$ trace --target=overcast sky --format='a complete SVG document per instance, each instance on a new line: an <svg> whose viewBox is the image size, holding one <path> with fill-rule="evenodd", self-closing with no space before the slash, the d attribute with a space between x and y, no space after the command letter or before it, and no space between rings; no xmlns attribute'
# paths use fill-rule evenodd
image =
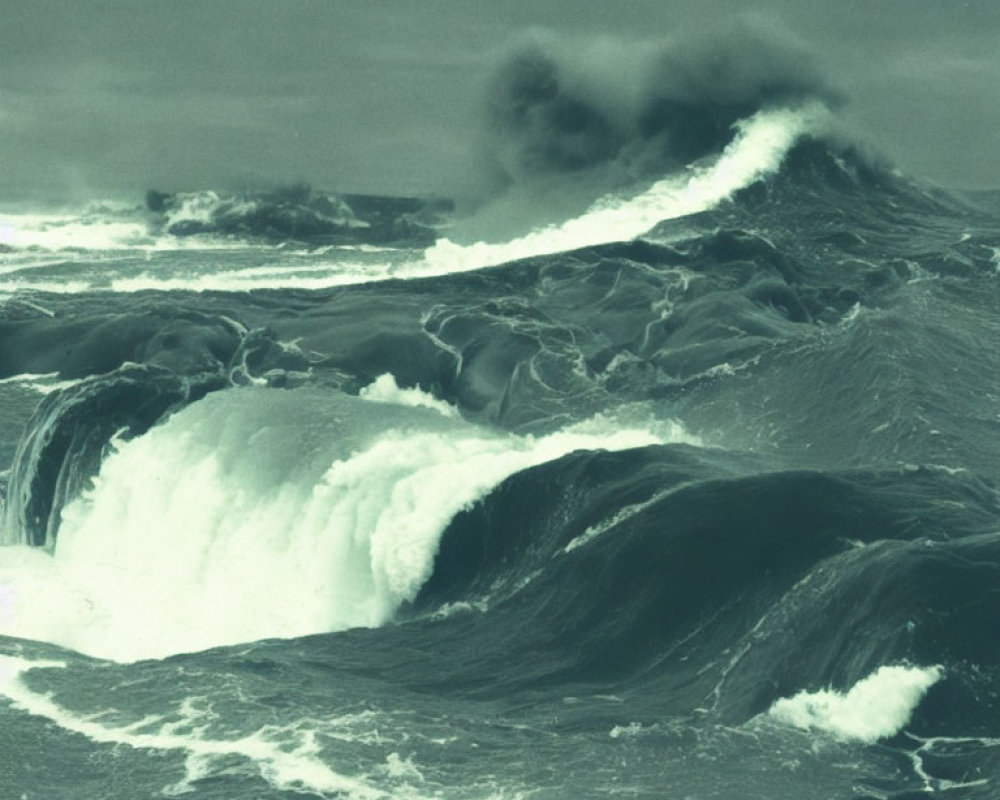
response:
<svg viewBox="0 0 1000 800"><path fill-rule="evenodd" d="M742 0L489 0L372 0L308 2L304 0L138 0L124 1L4 0L0 26L0 201L33 196L125 194L154 186L170 190L249 186L297 180L344 191L452 193L469 184L486 79L509 39L534 26L573 36L610 35L630 40L684 36L723 24L735 14L750 12L802 39L849 101L841 113L902 169L943 183L964 186L1000 186L1000 3L995 0Z"/></svg>

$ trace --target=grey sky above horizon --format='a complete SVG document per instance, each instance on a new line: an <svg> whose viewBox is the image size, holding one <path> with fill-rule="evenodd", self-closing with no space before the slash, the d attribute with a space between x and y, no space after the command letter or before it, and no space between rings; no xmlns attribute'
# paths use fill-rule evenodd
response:
<svg viewBox="0 0 1000 800"><path fill-rule="evenodd" d="M575 36L608 35L629 41L705 31L740 13L752 13L805 42L848 101L842 112L847 125L904 171L947 185L1000 188L1000 4L992 0L846 0L837 4L813 0L546 0L482 3L447 0L352 2L225 0L203 2L5 0L0 34L0 201L36 196L130 194L154 186L169 190L246 186L299 180L341 191L452 194L469 185L485 81L507 41L532 26Z"/></svg>

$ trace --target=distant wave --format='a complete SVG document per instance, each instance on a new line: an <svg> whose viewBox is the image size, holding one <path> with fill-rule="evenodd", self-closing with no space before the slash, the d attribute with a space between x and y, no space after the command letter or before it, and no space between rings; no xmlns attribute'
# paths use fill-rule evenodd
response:
<svg viewBox="0 0 1000 800"><path fill-rule="evenodd" d="M969 203L896 173L847 144L835 141L835 117L823 102L808 102L764 109L734 124L735 138L717 155L669 172L640 191L621 190L607 194L572 218L502 240L466 242L452 232L449 202L318 193L304 186L239 197L212 192L169 195L150 191L145 208L96 204L81 214L0 216L0 233L9 244L0 257L0 272L5 278L0 294L25 290L74 294L83 291L243 291L257 289L321 289L395 279L414 280L467 272L529 258L640 238L666 243L688 235L681 221L708 212L723 215L731 210L750 216L735 224L753 226L751 217L769 203L773 213L788 220L800 212L828 214L842 228L848 219L864 227L873 212L902 218L909 213L975 213ZM79 268L68 260L73 252L104 251L108 256L98 268ZM239 255L253 249L282 254L257 265ZM196 258L198 250L215 250L220 256L210 264ZM857 232L829 233L849 247Z"/></svg>
<svg viewBox="0 0 1000 800"><path fill-rule="evenodd" d="M67 247L157 250L270 246L304 241L303 259L267 268L241 266L232 272L215 267L207 272L152 274L146 266L141 273L117 274L113 262L101 271L97 282L75 271L59 283L12 254L9 271L11 287L73 292L90 289L130 292L149 290L243 290L257 288L321 288L396 278L415 279L464 272L529 257L636 238L663 221L711 210L754 182L776 174L792 147L805 135L821 135L830 119L825 106L812 102L801 107L764 110L737 124L737 137L712 161L670 173L638 194L620 193L606 196L579 216L503 242L463 245L446 238L435 238L448 205L405 198L368 198L319 194L305 188L293 192L290 200L282 194L239 199L211 192L173 195L151 192L147 199L152 220L140 221L97 215L85 218L22 218L13 241L43 243L56 249ZM343 252L328 253L324 246L371 244L393 245L381 259L376 251L346 258ZM420 252L428 240L435 242Z"/></svg>
<svg viewBox="0 0 1000 800"><path fill-rule="evenodd" d="M419 247L436 239L435 226L450 209L448 202L411 198L393 198L358 195L339 195L314 191L304 183L266 192L225 195L213 191L171 194L150 190L146 198L154 229L174 236L211 235L277 242L296 241L314 244L372 244Z"/></svg>
<svg viewBox="0 0 1000 800"><path fill-rule="evenodd" d="M448 273L494 265L516 259L634 238L644 233L660 221L709 210L752 182L777 171L789 150L803 135L821 133L829 115L824 106L813 103L797 108L762 111L737 124L738 135L712 164L669 175L635 197L605 197L581 216L510 241L494 244L483 242L463 246L443 238L427 251L426 258L429 273Z"/></svg>

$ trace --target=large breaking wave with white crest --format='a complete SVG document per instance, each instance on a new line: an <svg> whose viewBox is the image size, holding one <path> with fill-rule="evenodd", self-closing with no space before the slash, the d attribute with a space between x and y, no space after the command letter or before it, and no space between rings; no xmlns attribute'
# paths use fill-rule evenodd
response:
<svg viewBox="0 0 1000 800"><path fill-rule="evenodd" d="M677 426L659 426L662 430L620 428L613 420L597 421L537 439L494 435L431 411L402 411L395 390L388 405L331 400L314 394L247 391L208 397L135 441L118 444L93 480L93 488L63 509L57 542L49 555L26 547L0 570L5 591L0 634L53 641L91 655L127 661L279 636L294 636L385 624L403 602L412 601L431 571L437 543L449 520L513 473L581 448L621 449L664 442L663 433L678 441L688 438ZM303 441L298 427L307 419L315 441Z"/></svg>
<svg viewBox="0 0 1000 800"><path fill-rule="evenodd" d="M763 111L736 124L736 136L711 165L693 167L655 182L651 187L633 197L606 196L598 201L582 215L560 224L546 227L510 241L494 244L482 242L463 246L445 239L440 240L425 254L430 274L458 271L494 265L517 259L639 237L659 222L705 211L730 198L735 192L776 171L787 153L799 138L808 134L821 135L828 111L816 102L801 108Z"/></svg>

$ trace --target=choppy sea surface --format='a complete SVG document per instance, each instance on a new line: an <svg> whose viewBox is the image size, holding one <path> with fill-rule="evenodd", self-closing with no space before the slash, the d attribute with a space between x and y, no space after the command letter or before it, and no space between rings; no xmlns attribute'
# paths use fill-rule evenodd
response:
<svg viewBox="0 0 1000 800"><path fill-rule="evenodd" d="M405 200L296 196L230 201L208 192L179 198L151 193L145 207L98 205L57 213L0 213L0 796L33 800L155 798L583 798L992 800L1000 795L1000 208L997 194L954 195L882 168L822 136L822 113L809 106L761 111L743 121L724 150L630 192L606 197L579 216L498 241L452 241L446 211Z"/></svg>

